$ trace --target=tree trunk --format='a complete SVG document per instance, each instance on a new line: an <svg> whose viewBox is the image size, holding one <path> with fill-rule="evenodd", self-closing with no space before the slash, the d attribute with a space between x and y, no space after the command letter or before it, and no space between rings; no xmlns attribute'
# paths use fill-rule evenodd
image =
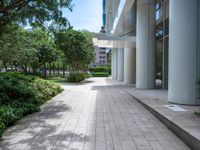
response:
<svg viewBox="0 0 200 150"><path fill-rule="evenodd" d="M36 74L36 69L35 68L31 68L33 69L33 74Z"/></svg>
<svg viewBox="0 0 200 150"><path fill-rule="evenodd" d="M51 67L51 63L49 63L49 76L51 77L52 68Z"/></svg>
<svg viewBox="0 0 200 150"><path fill-rule="evenodd" d="M13 68L12 63L10 63L11 71L13 71Z"/></svg>
<svg viewBox="0 0 200 150"><path fill-rule="evenodd" d="M65 66L63 64L63 77L65 77Z"/></svg>
<svg viewBox="0 0 200 150"><path fill-rule="evenodd" d="M24 72L27 73L27 65L25 65L24 68Z"/></svg>
<svg viewBox="0 0 200 150"><path fill-rule="evenodd" d="M29 65L28 70L28 72L31 73L31 69Z"/></svg>
<svg viewBox="0 0 200 150"><path fill-rule="evenodd" d="M17 70L17 66L14 62L13 66L14 64L15 70Z"/></svg>
<svg viewBox="0 0 200 150"><path fill-rule="evenodd" d="M5 62L4 61L3 65L5 69L6 72L7 70L7 66Z"/></svg>
<svg viewBox="0 0 200 150"><path fill-rule="evenodd" d="M47 75L46 64L46 63L44 63L44 76L46 79Z"/></svg>
<svg viewBox="0 0 200 150"><path fill-rule="evenodd" d="M58 66L57 71L59 77L60 74L60 70L59 66L60 68L59 63L58 61L58 65L57 68Z"/></svg>
<svg viewBox="0 0 200 150"><path fill-rule="evenodd" d="M53 63L53 76L55 76L55 63Z"/></svg>

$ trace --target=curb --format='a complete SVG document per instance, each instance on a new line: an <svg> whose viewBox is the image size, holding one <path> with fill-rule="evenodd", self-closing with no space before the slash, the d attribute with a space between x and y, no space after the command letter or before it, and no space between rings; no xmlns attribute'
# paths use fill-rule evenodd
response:
<svg viewBox="0 0 200 150"><path fill-rule="evenodd" d="M162 114L160 113L152 107L149 105L145 103L141 100L139 99L129 92L128 93L128 94L138 101L138 102L148 110L158 119L170 130L184 142L193 150L200 150L200 139L198 139L185 130L175 123Z"/></svg>

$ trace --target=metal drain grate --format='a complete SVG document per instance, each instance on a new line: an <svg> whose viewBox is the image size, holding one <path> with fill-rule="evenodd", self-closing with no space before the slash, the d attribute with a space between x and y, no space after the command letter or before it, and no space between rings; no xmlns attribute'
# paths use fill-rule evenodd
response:
<svg viewBox="0 0 200 150"><path fill-rule="evenodd" d="M173 105L164 105L164 107L166 107L174 111L179 112L183 111L187 111L187 110L180 107L181 106Z"/></svg>

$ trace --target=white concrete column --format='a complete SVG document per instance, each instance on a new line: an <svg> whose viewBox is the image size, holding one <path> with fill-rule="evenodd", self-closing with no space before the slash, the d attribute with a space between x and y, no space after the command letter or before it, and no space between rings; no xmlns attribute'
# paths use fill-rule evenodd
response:
<svg viewBox="0 0 200 150"><path fill-rule="evenodd" d="M114 51L114 79L117 80L118 78L118 50L116 49L112 50Z"/></svg>
<svg viewBox="0 0 200 150"><path fill-rule="evenodd" d="M120 48L118 50L118 81L123 81L124 77L124 49Z"/></svg>
<svg viewBox="0 0 200 150"><path fill-rule="evenodd" d="M155 26L155 13L153 0L138 0L137 3L137 17L136 38L136 51L137 49L136 56L136 88L147 89L149 89L154 88L155 84L155 34L154 30Z"/></svg>
<svg viewBox="0 0 200 150"><path fill-rule="evenodd" d="M169 31L169 74L168 97L168 101L175 103L193 105L200 104L200 102L197 97L196 82L198 75L198 70L199 70L198 66L199 48L198 41L200 37L197 32L200 30L197 17L198 18L200 14L198 11L200 2L197 0L170 0Z"/></svg>
<svg viewBox="0 0 200 150"><path fill-rule="evenodd" d="M136 58L135 50L129 48L125 48L124 51L124 83L127 84L134 84L135 82L135 70L136 70L135 66L136 66L135 62Z"/></svg>

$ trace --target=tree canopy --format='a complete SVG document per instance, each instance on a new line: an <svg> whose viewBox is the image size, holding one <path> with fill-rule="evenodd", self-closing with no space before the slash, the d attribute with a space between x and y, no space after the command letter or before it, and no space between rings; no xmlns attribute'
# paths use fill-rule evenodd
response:
<svg viewBox="0 0 200 150"><path fill-rule="evenodd" d="M72 0L22 0L1 0L0 3L0 30L4 30L3 29L4 26L11 23L11 22L15 22L15 23L27 25L28 22L31 26L38 26L43 27L47 26L47 22L51 21L57 24L58 24L66 26L70 24L69 23L67 19L62 16L62 8L67 8L70 10L72 10L73 5L71 4Z"/></svg>
<svg viewBox="0 0 200 150"><path fill-rule="evenodd" d="M80 68L83 68L93 61L94 56L92 40L92 37L90 33L85 31L85 32L76 31L71 29L67 30L58 32L55 37L55 40L57 47L63 51L65 55L67 63L70 65L73 72L75 71L79 71Z"/></svg>
<svg viewBox="0 0 200 150"><path fill-rule="evenodd" d="M51 36L48 35L47 32L40 30L40 29L29 31L14 25L10 25L4 30L8 31L3 33L0 39L0 59L5 68L7 68L7 65L12 66L17 66L25 69L29 66L34 70L38 69L40 67L46 63L51 63L58 60L58 57L61 55L56 48L54 41Z"/></svg>

